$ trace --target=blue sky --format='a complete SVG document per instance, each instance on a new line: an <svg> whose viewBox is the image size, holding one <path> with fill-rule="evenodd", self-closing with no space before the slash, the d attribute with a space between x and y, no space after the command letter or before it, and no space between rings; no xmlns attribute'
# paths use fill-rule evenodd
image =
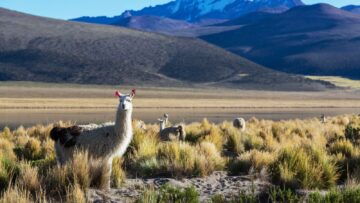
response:
<svg viewBox="0 0 360 203"><path fill-rule="evenodd" d="M97 16L101 15L112 16L121 14L124 10L129 9L140 9L147 6L160 4L171 1L169 0L100 0L48 0L0 0L0 7L2 7L32 14L37 15L50 17L64 19L68 19L83 16ZM322 2L331 4L338 7L351 4L360 4L358 0L303 0L304 3L308 4L312 4Z"/></svg>

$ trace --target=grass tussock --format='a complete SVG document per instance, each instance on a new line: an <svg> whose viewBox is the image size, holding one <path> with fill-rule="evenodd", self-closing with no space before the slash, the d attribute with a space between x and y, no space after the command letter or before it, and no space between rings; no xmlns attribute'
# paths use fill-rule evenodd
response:
<svg viewBox="0 0 360 203"><path fill-rule="evenodd" d="M33 198L31 196L30 192L26 190L22 189L17 186L11 186L2 194L0 199L0 203L29 203L34 202Z"/></svg>
<svg viewBox="0 0 360 203"><path fill-rule="evenodd" d="M338 174L336 165L334 164L328 156L325 151L317 149L313 147L305 147L303 148L300 147L296 148L287 148L281 151L278 156L270 167L270 173L272 174L274 182L287 188L297 189L301 188L306 189L325 189L334 187L338 178Z"/></svg>
<svg viewBox="0 0 360 203"><path fill-rule="evenodd" d="M250 170L254 172L260 172L264 169L267 170L270 165L274 162L275 156L273 153L268 152L264 151L252 150L239 155L236 159L234 159L230 165L230 172L235 175L241 174L245 174L249 173Z"/></svg>
<svg viewBox="0 0 360 203"><path fill-rule="evenodd" d="M66 200L67 203L87 203L85 193L82 189L78 184L73 185L75 186L70 186L67 191L67 195Z"/></svg>
<svg viewBox="0 0 360 203"><path fill-rule="evenodd" d="M112 171L111 178L112 184L111 182L112 187L118 188L121 187L124 182L126 178L126 174L122 167L123 163L123 159L119 157L117 157L113 159L112 167Z"/></svg>

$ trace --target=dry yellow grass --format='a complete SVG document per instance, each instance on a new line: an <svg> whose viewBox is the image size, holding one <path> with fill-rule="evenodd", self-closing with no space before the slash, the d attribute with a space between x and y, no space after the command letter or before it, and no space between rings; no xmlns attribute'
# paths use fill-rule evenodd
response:
<svg viewBox="0 0 360 203"><path fill-rule="evenodd" d="M134 137L130 146L123 158L114 160L113 171L111 178L113 187L120 187L126 177L151 177L157 176L181 178L183 177L206 176L217 170L229 170L235 174L255 174L267 172L270 180L275 184L293 188L320 189L328 189L340 184L360 181L360 117L354 114L333 117L329 117L324 124L317 118L302 120L298 119L278 121L253 119L248 120L246 129L243 133L231 126L231 122L226 121L217 125L205 119L201 122L189 123L185 126L188 135L185 142L160 142L158 133L159 127L155 124L146 124L146 129L139 129L134 125ZM0 192L5 192L6 198L21 199L31 199L28 201L55 201L66 200L76 202L82 202L86 200L84 195L89 187L106 187L109 169L100 161L90 160L86 152L75 153L74 160L62 167L56 167L53 142L49 140L49 130L54 124L46 126L38 125L28 128L18 128L12 131L7 128L0 132ZM71 122L57 122L62 126L71 125ZM14 187L9 187L9 183L15 183ZM19 196L12 191L19 190Z"/></svg>

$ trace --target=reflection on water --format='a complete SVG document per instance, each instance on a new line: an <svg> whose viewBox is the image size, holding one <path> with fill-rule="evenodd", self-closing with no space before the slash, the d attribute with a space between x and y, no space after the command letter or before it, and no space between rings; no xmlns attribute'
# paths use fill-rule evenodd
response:
<svg viewBox="0 0 360 203"><path fill-rule="evenodd" d="M169 109L165 108L161 109L148 109L135 109L134 111L133 118L143 120L147 123L155 123L164 113L168 113L170 116L170 121L173 123L184 121L188 123L201 120L206 117L211 121L217 123L226 120L231 120L236 117L243 117L247 119L254 117L261 119L268 119L275 120L318 117L322 114L329 116L333 116L343 114L360 114L360 108L258 108L254 109L248 108L197 108L193 109L189 108L179 109ZM100 123L114 120L115 109L40 109L19 109L3 110L0 110L0 128L7 126L15 128L21 125L25 126L25 127L37 124L46 124L55 122L61 120L67 121L70 120L76 122L77 124L96 123Z"/></svg>

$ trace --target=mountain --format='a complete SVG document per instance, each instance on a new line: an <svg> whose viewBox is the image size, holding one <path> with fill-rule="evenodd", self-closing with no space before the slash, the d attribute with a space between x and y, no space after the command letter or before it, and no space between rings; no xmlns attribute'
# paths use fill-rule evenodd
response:
<svg viewBox="0 0 360 203"><path fill-rule="evenodd" d="M131 13L132 16L155 15L160 16L164 16L176 19L180 19L190 21L196 21L200 19L212 18L219 19L232 19L251 12L264 9L269 11L272 10L281 10L281 11L297 6L304 5L301 0L255 0L251 1L247 0L182 0L176 0L166 4L160 5L153 7L148 7L138 11L126 11L127 13Z"/></svg>
<svg viewBox="0 0 360 203"><path fill-rule="evenodd" d="M329 87L329 83L323 83L306 79L299 76L290 75L270 70L224 50L197 39L179 38L116 27L57 20L29 15L0 8L0 80L10 80L83 83L102 84L109 84L167 86L179 86L208 85L255 89L276 89L287 90L291 89L304 90L317 90Z"/></svg>
<svg viewBox="0 0 360 203"><path fill-rule="evenodd" d="M164 34L172 36L191 37L195 37L207 34L212 34L235 29L240 26L222 26L220 25L216 26L206 25L206 23L210 23L209 21L205 22L202 22L202 24L194 23L190 23L185 21L179 20L175 20L170 18L155 16L130 16L111 23L111 25L116 26L124 27L132 29L150 32ZM217 22L216 20L211 22Z"/></svg>
<svg viewBox="0 0 360 203"><path fill-rule="evenodd" d="M345 6L340 9L342 9L356 14L360 14L360 6L358 5L347 5L349 6Z"/></svg>
<svg viewBox="0 0 360 203"><path fill-rule="evenodd" d="M96 17L84 17L72 19L74 21L105 24L111 24L121 18L132 16L159 16L188 21L188 22L212 20L227 19L231 19L256 11L260 11L276 13L282 12L296 6L304 5L301 0L175 0L168 3L151 7L147 7L137 11L133 10L128 10L119 16L116 16L112 18Z"/></svg>
<svg viewBox="0 0 360 203"><path fill-rule="evenodd" d="M318 5L296 7L284 13L278 14L239 28L235 30L204 36L200 38L263 65L274 69L291 73L318 75L335 75L353 78L360 79L360 16L342 10L326 4L316 4Z"/></svg>
<svg viewBox="0 0 360 203"><path fill-rule="evenodd" d="M170 34L175 31L180 30L187 29L191 29L197 27L195 24L192 24L184 21L176 20L164 17L154 16L131 16L111 23L111 25L124 27L141 30L146 31L161 33Z"/></svg>
<svg viewBox="0 0 360 203"><path fill-rule="evenodd" d="M243 25L252 24L271 17L275 15L275 14L267 12L260 11L256 11L234 19L226 21L222 23L216 24L216 26L228 26Z"/></svg>
<svg viewBox="0 0 360 203"><path fill-rule="evenodd" d="M111 24L119 20L121 20L125 17L121 16L108 17L106 16L99 16L95 17L83 16L84 17L74 18L76 19L71 19L72 21L83 22L98 24Z"/></svg>

